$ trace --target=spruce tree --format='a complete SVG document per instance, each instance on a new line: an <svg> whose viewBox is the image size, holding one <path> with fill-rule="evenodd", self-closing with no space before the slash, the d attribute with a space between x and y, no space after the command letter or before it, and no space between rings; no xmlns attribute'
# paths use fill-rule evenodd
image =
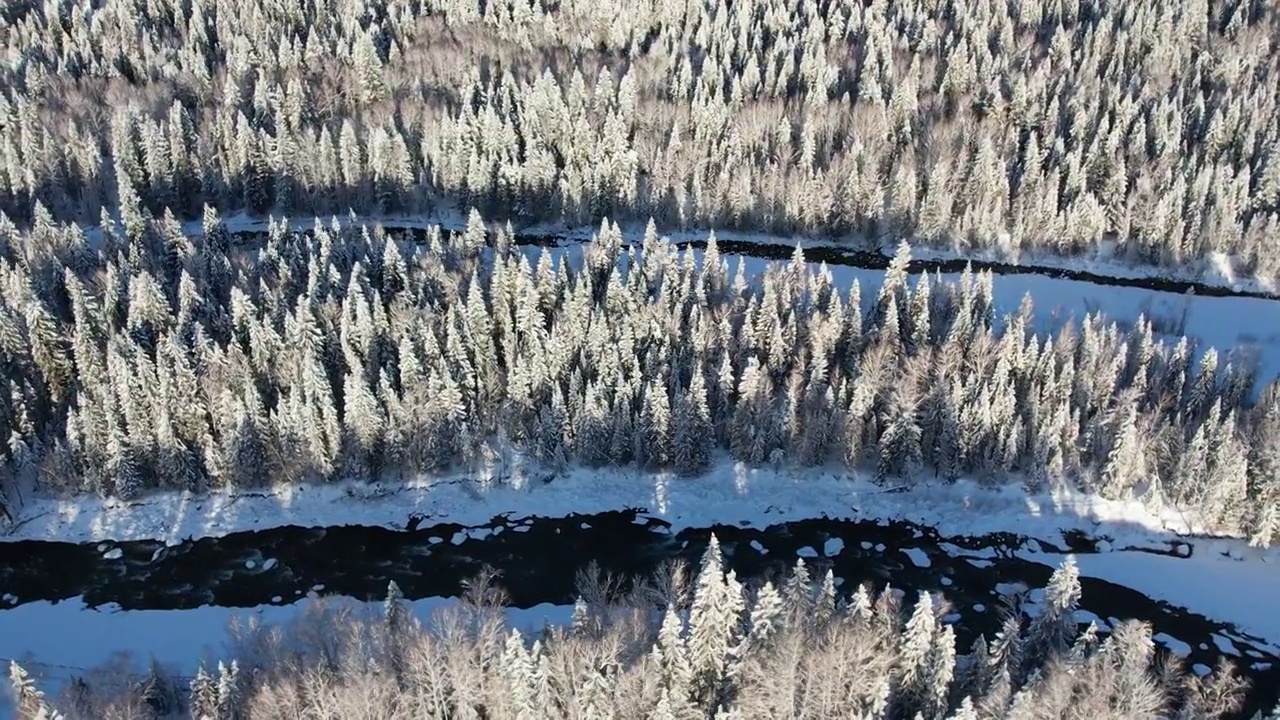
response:
<svg viewBox="0 0 1280 720"><path fill-rule="evenodd" d="M750 611L749 630L742 643L742 647L736 654L742 656L770 645L775 636L781 631L785 616L785 607L782 597L771 582L766 582L757 592Z"/></svg>
<svg viewBox="0 0 1280 720"><path fill-rule="evenodd" d="M1075 637L1077 624L1074 615L1081 596L1079 571L1073 556L1068 556L1052 575L1046 588L1044 608L1030 624L1027 641L1029 654L1036 658L1059 655L1067 651Z"/></svg>
<svg viewBox="0 0 1280 720"><path fill-rule="evenodd" d="M932 680L935 648L938 644L937 636L940 631L936 618L930 593L922 591L904 631L897 692L904 711L909 714L926 706L933 694Z"/></svg>
<svg viewBox="0 0 1280 720"><path fill-rule="evenodd" d="M669 605L663 618L657 641L651 653L652 660L656 666L659 679L669 712L678 713L689 705L693 679L693 670L684 636L684 625L675 607Z"/></svg>
<svg viewBox="0 0 1280 720"><path fill-rule="evenodd" d="M718 540L712 533L694 588L694 598L689 614L689 658L692 675L692 697L703 707L714 706L723 691L728 676L732 649L738 642L744 604L741 587L736 581L733 573L724 576L723 561Z"/></svg>
<svg viewBox="0 0 1280 720"><path fill-rule="evenodd" d="M218 711L217 704L217 687L214 679L210 677L202 663L199 667L195 677L191 680L188 708L193 720L216 720Z"/></svg>

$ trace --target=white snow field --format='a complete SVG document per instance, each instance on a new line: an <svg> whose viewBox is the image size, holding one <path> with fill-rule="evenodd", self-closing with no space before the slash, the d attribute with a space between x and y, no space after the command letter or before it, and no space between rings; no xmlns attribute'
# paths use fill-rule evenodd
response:
<svg viewBox="0 0 1280 720"><path fill-rule="evenodd" d="M1259 640L1273 652L1280 653L1280 619L1276 612L1276 604L1280 599L1280 559L1273 554L1258 555L1255 562L1230 557L1226 548L1201 547L1191 558L1170 557L1135 551L1075 555L1081 576L1095 578L1131 588L1150 598L1188 609L1209 618L1229 622L1241 633ZM1018 556L1056 567L1066 556L1051 553L1023 553ZM1226 653L1236 653L1229 642L1220 644Z"/></svg>
<svg viewBox="0 0 1280 720"><path fill-rule="evenodd" d="M203 607L187 610L122 610L113 604L88 608L80 597L57 603L35 602L0 612L0 662L18 661L36 681L38 688L52 697L73 677L85 675L84 670L101 668L109 663L131 674L145 672L152 658L167 672L184 680L194 676L202 659L216 667L217 660L228 658L234 639L233 627L277 626L289 623L308 610L314 592L290 604L241 608ZM506 608L507 624L527 635L539 632L546 624L564 625L572 617L572 605L539 604L527 609ZM434 613L458 601L450 598L433 597L407 602L420 622L429 623ZM381 613L381 602L362 602L344 598L329 598L329 602L354 612ZM0 719L13 710L0 702Z"/></svg>
<svg viewBox="0 0 1280 720"><path fill-rule="evenodd" d="M151 539L177 544L183 540L291 525L314 527L355 525L403 528L411 516L419 516L421 527L447 522L478 526L498 515L559 517L638 507L678 528L745 522L758 526L813 517L910 521L935 527L944 535L974 535L1003 531L1053 540L1063 528L1110 537L1112 546L1157 546L1183 535L1204 533L1194 519L1172 508L1154 509L1137 500L1113 501L1064 488L1031 494L1016 480L994 488L963 479L953 484L925 476L910 484L884 487L859 474L833 469L752 468L724 457L706 473L695 478L625 469L574 469L558 474L525 468L517 458L503 467L472 467L442 476L406 481L284 485L250 492L179 493L159 492L128 501L90 497L68 500L36 499L29 502L21 525L2 539L105 543L103 552L110 552L110 542ZM1243 557L1259 557L1280 551L1243 548L1243 542L1227 538L1194 542L1240 545Z"/></svg>

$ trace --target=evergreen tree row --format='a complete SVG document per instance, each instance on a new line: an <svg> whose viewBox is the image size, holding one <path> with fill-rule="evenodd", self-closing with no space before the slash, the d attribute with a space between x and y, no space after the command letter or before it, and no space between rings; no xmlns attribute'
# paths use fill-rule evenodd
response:
<svg viewBox="0 0 1280 720"><path fill-rule="evenodd" d="M52 0L9 4L0 13L9 60L0 71L0 210L25 225L44 207L54 218L96 223L101 212L140 206L193 218L203 206L305 216L347 212L426 212L454 204L513 219L657 218L660 224L897 238L966 250L1116 255L1172 268L1229 266L1235 274L1277 278L1280 213L1280 12L1263 0L966 0L885 2L673 0L620 4L611 0L308 0L295 4L253 0Z"/></svg>
<svg viewBox="0 0 1280 720"><path fill-rule="evenodd" d="M624 247L619 228L606 220L576 260L572 252L517 248L508 227L490 232L474 210L464 232L449 234L434 226L415 237L337 221L297 233L278 223L254 243L234 244L215 211L206 210L203 232L187 238L171 216L107 227L91 240L77 227L41 222L29 233L0 227L0 431L8 440L4 471L16 488L33 479L43 491L133 497L148 489L254 488L270 483L394 477L491 465L517 451L545 465L627 466L695 475L707 469L722 450L744 463L810 467L834 463L879 479L971 476L999 484L1016 477L1037 489L1062 480L1110 498L1141 497L1198 512L1208 525L1268 543L1276 529L1280 491L1280 384L1270 382L1253 404L1254 365L1239 357L1159 337L1145 318L1126 328L1093 314L1048 336L1033 332L1029 297L1017 315L995 318L991 274L964 273L957 282L908 274L909 247L902 245L875 296L836 285L828 268L807 263L800 252L752 277L720 255L713 234L702 251L679 249L650 228L639 247Z"/></svg>
<svg viewBox="0 0 1280 720"><path fill-rule="evenodd" d="M296 718L489 718L499 720L642 718L649 720L743 720L750 718L905 720L1032 720L1036 718L1090 717L1102 720L1211 720L1239 710L1247 687L1224 662L1212 675L1196 676L1156 649L1150 626L1129 620L1103 632L1092 622L1081 632L1074 617L1081 594L1078 571L1070 559L1052 575L1037 613L1012 601L996 634L978 638L968 653L959 655L948 603L941 596L922 591L912 607L904 607L902 593L887 587L874 598L863 585L850 596L839 594L831 571L815 579L800 559L788 577L747 587L723 567L722 551L713 535L691 588L677 575L664 591L578 601L570 624L545 627L533 641L506 626L492 588L484 587L425 626L415 619L392 581L382 617L364 617L316 606L288 628L264 628L239 640L243 655L210 674L202 667L186 692L154 666L149 678L114 691L110 677L95 686L78 680L61 699L50 702L20 666L10 668L22 718L253 720Z"/></svg>

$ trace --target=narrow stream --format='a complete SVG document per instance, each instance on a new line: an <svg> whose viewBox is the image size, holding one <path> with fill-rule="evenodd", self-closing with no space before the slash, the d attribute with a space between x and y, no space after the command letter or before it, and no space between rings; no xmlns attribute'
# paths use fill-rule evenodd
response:
<svg viewBox="0 0 1280 720"><path fill-rule="evenodd" d="M846 594L865 581L880 589L887 583L906 592L909 600L920 590L943 593L960 615L957 626L962 653L977 633L992 633L998 624L999 588L1018 583L1032 589L1045 586L1053 567L1012 556L1029 541L1012 533L973 537L943 537L931 528L905 523L811 519L757 528L725 525L672 532L667 522L631 510L561 518L499 517L480 527L445 524L402 530L355 526L308 528L292 526L189 541L170 546L158 541L87 544L29 541L0 544L0 587L6 592L0 608L83 596L89 606L113 603L124 609L186 609L209 605L236 607L291 603L312 590L364 599L380 599L393 578L409 599L461 595L464 582L486 566L494 568L513 605L526 608L541 603L572 604L576 573L590 562L623 581L653 574L673 558L697 563L712 531L720 539L728 565L742 578L778 578L789 572L798 556L819 573L830 567ZM1280 659L1261 642L1222 623L1147 597L1131 588L1083 577L1082 608L1101 618L1137 618L1192 648L1185 662L1213 667L1221 653L1219 643L1234 645L1240 670L1254 685L1244 717L1275 702L1280 682ZM1059 547L1037 540L1045 552L1095 553L1094 542L1078 536L1064 536Z"/></svg>
<svg viewBox="0 0 1280 720"><path fill-rule="evenodd" d="M931 273L953 274L962 272L969 266L975 273L989 270L995 275L1038 275L1048 278L1079 281L1101 286L1126 287L1180 295L1185 294L1213 297L1232 297L1280 300L1280 293L1236 288L1223 285L1151 276L1122 276L1102 274L1079 269L1030 264L1016 264L978 259L917 259L910 261L908 268L910 274ZM804 248L805 259L810 262L869 270L885 270L893 258L879 251L826 245L811 245ZM717 238L717 246L721 255L738 255L771 260L789 260L794 252L796 245L762 240L738 240ZM553 235L516 233L516 244L522 246L555 248L584 244L584 240ZM416 228L400 228L390 225L385 229L391 235L423 242L427 236L426 230ZM250 245L260 242L265 235L263 231L234 233L240 244ZM670 241L675 246L705 249L706 240L674 240ZM624 247L634 245L638 250L639 242L624 242Z"/></svg>
<svg viewBox="0 0 1280 720"><path fill-rule="evenodd" d="M954 259L913 259L908 266L909 273L938 272L945 274L960 273L970 266L975 273L989 270L995 275L1038 275L1050 278L1074 280L1102 286L1130 287L1177 294L1190 294L1215 297L1248 297L1266 299L1280 299L1280 294L1241 289L1192 281L1153 277L1130 277L1106 275L1083 270L1024 264L1015 264L958 258ZM805 247L804 254L807 261L869 269L887 269L892 258L879 252L851 250L828 247ZM745 255L769 259L782 260L789 259L794 251L794 246L746 241L725 240L717 239L719 252L726 254ZM681 246L690 245L698 249L705 248L706 241L677 242Z"/></svg>

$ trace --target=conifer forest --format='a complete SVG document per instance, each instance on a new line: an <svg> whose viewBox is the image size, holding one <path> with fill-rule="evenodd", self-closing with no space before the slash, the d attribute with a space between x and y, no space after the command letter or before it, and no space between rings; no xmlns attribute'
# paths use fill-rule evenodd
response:
<svg viewBox="0 0 1280 720"><path fill-rule="evenodd" d="M1192 516L1202 532L1263 552L1280 541L1280 385L1251 350L1208 345L1165 316L1113 317L1105 305L1049 323L1033 295L1011 312L994 302L997 271L917 272L912 254L1248 284L1272 293L1280 272L1280 8L1265 0L170 0L14 0L0 9L0 529L21 528L32 500L133 502L167 493L198 496L347 483L401 483L520 460L559 474L578 468L664 475L695 484L718 464L856 475L887 489L920 480L1049 494L1057 488ZM503 625L498 585L484 581L434 624L411 617L395 584L380 614L347 615L319 601L292 625L255 636L187 683L154 669L144 682L43 692L18 662L9 671L21 719L494 718L1028 720L1034 718L1209 719L1240 711L1246 686L1226 664L1198 675L1154 646L1151 627L1130 619L1106 629L1078 622L1079 571L1070 560L1055 571L1038 609L1003 608L1001 631L959 648L943 590L846 587L803 566L774 580L735 577L713 537L699 569L629 582L627 593L583 590L571 622L531 638ZM869 289L805 255L811 246L890 255L882 280ZM797 249L789 261L723 252L716 234L783 238ZM534 245L528 232L552 228L591 237Z"/></svg>

